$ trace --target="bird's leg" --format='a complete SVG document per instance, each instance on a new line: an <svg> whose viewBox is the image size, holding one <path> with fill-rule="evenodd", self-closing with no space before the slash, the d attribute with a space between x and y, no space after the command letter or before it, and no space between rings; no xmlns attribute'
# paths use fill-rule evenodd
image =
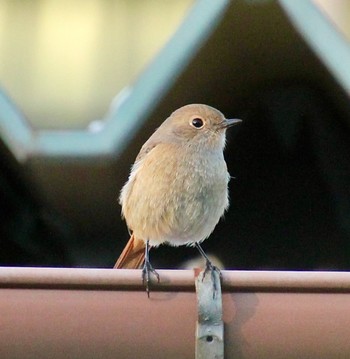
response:
<svg viewBox="0 0 350 359"><path fill-rule="evenodd" d="M149 258L149 240L146 241L145 252L145 260L144 265L142 271L142 281L146 288L146 291L149 298L150 294L149 285L150 281L150 273L153 273L157 278L158 284L160 280L159 274L155 271L155 270L151 264Z"/></svg>
<svg viewBox="0 0 350 359"><path fill-rule="evenodd" d="M198 242L195 242L195 245L198 250L205 260L206 262L206 267L203 274L203 280L204 280L206 273L210 271L213 284L213 297L215 298L217 292L217 288L214 271L218 273L220 278L221 278L221 273L220 269L216 266L214 266L202 248Z"/></svg>

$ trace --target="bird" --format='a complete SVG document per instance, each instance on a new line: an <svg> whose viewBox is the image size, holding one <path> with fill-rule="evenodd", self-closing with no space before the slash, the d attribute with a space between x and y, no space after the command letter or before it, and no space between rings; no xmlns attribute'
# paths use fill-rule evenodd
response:
<svg viewBox="0 0 350 359"><path fill-rule="evenodd" d="M217 270L201 247L201 242L208 238L229 206L228 184L230 179L223 153L226 142L226 129L239 123L241 119L228 119L218 110L208 105L200 104L188 104L174 111L154 132L141 148L132 167L127 181L120 192L119 201L122 208L122 216L125 220L130 234L130 239L113 268L142 268L142 279L149 297L151 273L160 281L159 275L151 264L149 254L150 249L164 243L173 246L187 245L196 247L207 263L205 272Z"/></svg>

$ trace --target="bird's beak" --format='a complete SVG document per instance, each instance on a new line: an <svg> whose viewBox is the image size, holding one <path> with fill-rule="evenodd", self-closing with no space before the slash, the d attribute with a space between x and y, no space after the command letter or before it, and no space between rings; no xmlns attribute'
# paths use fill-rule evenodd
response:
<svg viewBox="0 0 350 359"><path fill-rule="evenodd" d="M242 120L240 119L225 119L225 123L226 127L230 127L238 124L242 122Z"/></svg>

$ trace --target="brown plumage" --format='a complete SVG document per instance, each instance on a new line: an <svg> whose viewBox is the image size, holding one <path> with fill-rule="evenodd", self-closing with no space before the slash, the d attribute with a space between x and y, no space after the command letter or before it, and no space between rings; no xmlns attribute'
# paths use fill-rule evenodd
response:
<svg viewBox="0 0 350 359"><path fill-rule="evenodd" d="M129 229L133 234L117 262L114 268L140 268L145 258L144 273L148 282L150 271L155 272L149 262L147 245L154 246L165 243L175 246L187 244L194 245L199 249L199 243L209 236L229 205L228 194L228 183L230 178L223 155L226 129L241 120L227 120L220 111L206 105L195 104L182 107L170 115L142 147L132 167L130 175L120 194L120 202L122 206L122 214L125 219Z"/></svg>

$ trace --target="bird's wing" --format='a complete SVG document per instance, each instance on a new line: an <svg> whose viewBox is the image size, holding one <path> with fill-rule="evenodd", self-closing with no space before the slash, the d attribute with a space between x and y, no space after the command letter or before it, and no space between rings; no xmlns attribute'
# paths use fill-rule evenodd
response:
<svg viewBox="0 0 350 359"><path fill-rule="evenodd" d="M135 163L136 163L140 161L153 149L158 145L164 142L165 141L161 139L158 132L156 131L144 144L141 149L136 158Z"/></svg>

